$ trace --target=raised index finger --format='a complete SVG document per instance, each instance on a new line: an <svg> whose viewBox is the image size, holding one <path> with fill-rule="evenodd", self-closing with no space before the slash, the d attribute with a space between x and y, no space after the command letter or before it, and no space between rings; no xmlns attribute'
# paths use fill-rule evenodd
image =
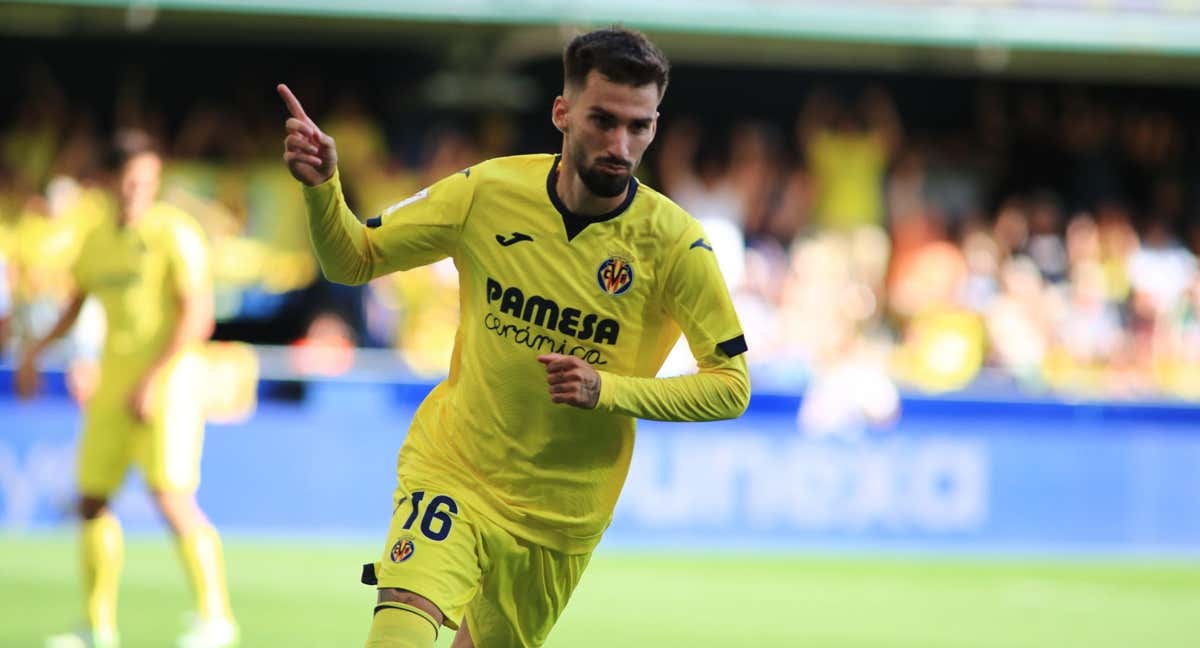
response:
<svg viewBox="0 0 1200 648"><path fill-rule="evenodd" d="M286 85L281 83L277 85L277 91L285 102L292 116L305 121L311 122L298 100Z"/></svg>

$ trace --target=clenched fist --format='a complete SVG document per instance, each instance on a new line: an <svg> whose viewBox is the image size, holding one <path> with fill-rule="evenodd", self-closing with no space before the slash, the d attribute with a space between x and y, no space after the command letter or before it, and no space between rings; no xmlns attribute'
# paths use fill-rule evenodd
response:
<svg viewBox="0 0 1200 648"><path fill-rule="evenodd" d="M592 409L596 407L600 391L600 375L590 364L575 356L558 354L543 354L536 359L545 365L551 400L556 403L562 403L583 409Z"/></svg>

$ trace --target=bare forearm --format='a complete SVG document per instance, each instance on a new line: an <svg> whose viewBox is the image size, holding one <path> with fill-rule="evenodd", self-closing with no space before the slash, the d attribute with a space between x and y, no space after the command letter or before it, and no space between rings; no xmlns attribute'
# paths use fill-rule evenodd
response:
<svg viewBox="0 0 1200 648"><path fill-rule="evenodd" d="M651 420L672 421L708 421L735 418L743 413L748 405L750 394L749 379L744 360L736 358L722 366L702 371L698 374L668 378L635 378L601 372L601 392L597 409Z"/></svg>

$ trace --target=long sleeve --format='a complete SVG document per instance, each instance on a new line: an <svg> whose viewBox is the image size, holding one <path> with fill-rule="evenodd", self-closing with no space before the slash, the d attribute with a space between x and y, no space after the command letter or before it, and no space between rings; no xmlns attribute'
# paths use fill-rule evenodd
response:
<svg viewBox="0 0 1200 648"><path fill-rule="evenodd" d="M455 253L459 236L473 197L474 183L467 174L454 174L384 210L380 215L369 218L364 225L347 205L343 195L339 171L324 184L303 188L310 234L318 261L326 277L335 282L356 285L388 273L431 263Z"/></svg>
<svg viewBox="0 0 1200 648"><path fill-rule="evenodd" d="M639 418L663 421L706 421L736 418L745 411L750 399L750 384L744 356L739 355L719 365L700 369L698 374L664 378L642 378L621 376L601 371L601 391L597 407L603 411L615 412Z"/></svg>
<svg viewBox="0 0 1200 648"><path fill-rule="evenodd" d="M729 293L701 226L693 220L676 241L670 243L669 261L661 297L664 308L679 325L698 364L699 374L667 378L628 377L601 372L601 390L597 406L601 410L647 419L669 421L702 421L735 418L745 411L750 399L750 382L744 354L747 345Z"/></svg>
<svg viewBox="0 0 1200 648"><path fill-rule="evenodd" d="M326 277L333 282L355 285L366 283L372 276L373 259L371 253L371 248L366 239L365 228L345 202L341 186L339 173L336 169L333 175L326 183L302 189L307 209L310 237L319 263Z"/></svg>

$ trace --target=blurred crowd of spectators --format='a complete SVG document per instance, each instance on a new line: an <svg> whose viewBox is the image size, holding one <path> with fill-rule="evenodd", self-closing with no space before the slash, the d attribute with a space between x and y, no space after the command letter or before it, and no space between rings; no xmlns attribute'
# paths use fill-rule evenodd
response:
<svg viewBox="0 0 1200 648"><path fill-rule="evenodd" d="M869 418L887 418L893 398L884 378L933 391L958 390L983 377L1033 390L1051 390L1091 397L1200 397L1199 278L1195 254L1200 238L1196 141L1177 117L1165 109L1097 100L1083 91L1009 92L986 87L975 96L975 127L967 132L905 133L903 118L882 89L867 86L850 98L819 89L810 93L789 133L769 124L739 122L730 131L726 148L704 152L700 126L677 120L661 135L657 163L663 189L707 224L735 292L757 364L810 383L809 395L832 394L811 416L841 416L849 408Z"/></svg>
<svg viewBox="0 0 1200 648"><path fill-rule="evenodd" d="M666 114L640 174L704 223L745 323L755 373L768 384L807 385L815 403L812 421L854 413L876 421L889 417L897 386L945 392L987 380L1084 396L1200 398L1200 298L1197 142L1178 113L1151 105L1102 99L1083 89L1035 90L982 84L971 101L970 127L905 129L909 118L882 87L865 84L849 92L817 87L808 92L792 123L736 119L715 128L703 115ZM416 371L436 374L448 363L457 309L457 278L448 262L380 279L361 291L323 282L309 250L301 192L280 161L282 112L200 103L169 128L161 117L118 106L116 121L147 128L164 144L168 159L162 196L195 215L211 238L217 284L219 335L267 343L394 346ZM0 258L5 278L0 293L0 332L10 349L51 326L70 287L68 270L82 232L105 213L104 133L84 106L71 105L48 76L29 86L11 122L0 125ZM317 122L337 139L349 201L364 218L477 160L520 151L512 124L501 117L482 119L471 129L430 129L415 164L391 150L380 118L355 94L330 99Z"/></svg>

